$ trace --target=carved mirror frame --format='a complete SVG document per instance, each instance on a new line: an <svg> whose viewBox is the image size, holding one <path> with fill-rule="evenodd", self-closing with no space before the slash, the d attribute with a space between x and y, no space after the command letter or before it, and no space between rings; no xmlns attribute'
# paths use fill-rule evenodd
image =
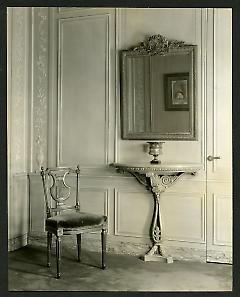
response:
<svg viewBox="0 0 240 297"><path fill-rule="evenodd" d="M159 34L148 37L144 42L142 42L139 46L133 47L128 50L123 50L121 57L121 106L121 117L122 139L135 140L197 140L197 113L196 90L196 81L197 61L196 57L197 45L187 44L183 41L173 40L169 40L165 37ZM191 103L189 109L191 113L190 122L190 131L188 132L165 133L153 132L131 132L129 128L130 126L130 122L128 110L129 102L127 86L126 71L127 57L151 56L158 55L164 56L169 55L179 55L185 53L190 53L192 62L191 69Z"/></svg>

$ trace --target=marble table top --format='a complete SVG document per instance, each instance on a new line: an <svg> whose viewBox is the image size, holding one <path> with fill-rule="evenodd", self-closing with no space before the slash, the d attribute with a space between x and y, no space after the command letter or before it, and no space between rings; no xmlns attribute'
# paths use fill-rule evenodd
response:
<svg viewBox="0 0 240 297"><path fill-rule="evenodd" d="M109 165L112 166L116 168L116 169L125 170L129 172L136 172L144 174L147 173L151 173L151 172L159 174L170 174L179 172L194 173L203 168L203 165L199 163L165 163L163 162L159 164L152 164L149 162L131 162L127 163L113 163Z"/></svg>

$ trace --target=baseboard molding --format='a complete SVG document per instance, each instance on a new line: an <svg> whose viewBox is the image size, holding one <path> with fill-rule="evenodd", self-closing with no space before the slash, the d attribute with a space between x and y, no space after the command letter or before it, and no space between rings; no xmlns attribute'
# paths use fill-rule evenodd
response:
<svg viewBox="0 0 240 297"><path fill-rule="evenodd" d="M229 264L232 264L232 252L228 251L223 252L221 251L208 250L207 255L207 262L217 262Z"/></svg>
<svg viewBox="0 0 240 297"><path fill-rule="evenodd" d="M124 241L116 240L115 236L108 235L107 246L107 252L117 254L126 254L135 256L140 257L144 255L150 248L150 244L140 243L135 243L128 241ZM163 244L162 249L164 256L172 256L174 260L188 261L201 262L206 262L206 250L194 248L174 246L167 246L167 244ZM96 234L83 234L82 248L90 251L100 251L101 247L100 236ZM31 233L28 240L29 244L41 246L46 246L46 234L41 233ZM76 248L76 238L73 236L65 236L62 241L62 245L74 249Z"/></svg>
<svg viewBox="0 0 240 297"><path fill-rule="evenodd" d="M189 246L173 246L175 245L168 246L167 243L161 246L164 256L168 257L172 257L174 260L185 261L197 262L206 263L206 250L204 249L188 247Z"/></svg>
<svg viewBox="0 0 240 297"><path fill-rule="evenodd" d="M164 256L168 257L172 256L174 260L198 262L216 262L221 263L232 264L232 252L224 252L216 251L212 250L207 252L205 249L192 248L191 247L172 245L168 245L166 243L161 245ZM145 243L134 243L129 241L125 241L117 240L115 236L108 235L107 246L107 252L117 254L126 254L139 257L143 256L150 249L150 245ZM13 251L18 249L28 244L40 246L46 246L46 232L31 232L29 235L25 234L8 240L8 252ZM99 234L84 234L83 236L82 245L83 249L96 252L101 250L101 245L100 238ZM76 249L76 238L73 236L64 236L64 240L62 240L62 244L67 247L72 249Z"/></svg>
<svg viewBox="0 0 240 297"><path fill-rule="evenodd" d="M28 243L28 234L24 234L24 235L19 236L8 240L8 250L9 252L14 251L22 247L27 245Z"/></svg>

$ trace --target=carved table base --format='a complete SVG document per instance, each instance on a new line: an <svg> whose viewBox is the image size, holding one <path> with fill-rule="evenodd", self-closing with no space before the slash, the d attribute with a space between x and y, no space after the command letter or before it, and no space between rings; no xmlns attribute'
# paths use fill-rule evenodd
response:
<svg viewBox="0 0 240 297"><path fill-rule="evenodd" d="M143 261L157 261L167 263L173 263L173 259L171 256L165 257L162 252L161 248L161 244L163 240L162 235L162 221L160 207L160 197L163 192L169 187L175 183L183 174L188 173L195 175L196 171L200 169L200 166L189 166L186 168L174 166L151 166L132 166L117 164L113 165L121 172L128 172L131 174L142 184L149 190L150 190L154 198L154 210L152 222L150 230L150 237L152 241L152 246L150 250L143 257Z"/></svg>
<svg viewBox="0 0 240 297"><path fill-rule="evenodd" d="M144 261L158 261L166 263L173 263L173 257L164 257L162 253L161 247L162 237L162 221L160 207L160 195L170 186L177 181L180 176L184 174L184 172L179 172L169 175L160 174L151 172L143 174L138 173L134 172L131 172L132 175L136 177L139 182L144 185L152 192L154 198L155 206L153 217L152 224L150 231L151 239L153 243L152 247L143 258Z"/></svg>
<svg viewBox="0 0 240 297"><path fill-rule="evenodd" d="M148 251L146 255L144 255L142 259L145 261L157 261L165 263L173 263L173 258L170 256L167 257L163 256L161 250L159 242L158 244L154 244L152 248Z"/></svg>

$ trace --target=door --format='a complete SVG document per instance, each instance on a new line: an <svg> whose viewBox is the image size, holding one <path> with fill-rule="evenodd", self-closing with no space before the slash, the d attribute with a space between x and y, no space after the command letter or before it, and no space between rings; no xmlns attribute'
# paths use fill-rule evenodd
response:
<svg viewBox="0 0 240 297"><path fill-rule="evenodd" d="M231 75L232 71L232 59L231 55L232 49L232 34L231 30L232 24L231 9L225 9L220 8L209 10L209 23L208 48L211 52L212 58L208 59L213 63L207 63L207 105L207 123L206 127L207 143L206 152L207 158L206 162L207 178L207 261L213 262L228 263L232 263L232 125L232 88L231 90L232 79Z"/></svg>

